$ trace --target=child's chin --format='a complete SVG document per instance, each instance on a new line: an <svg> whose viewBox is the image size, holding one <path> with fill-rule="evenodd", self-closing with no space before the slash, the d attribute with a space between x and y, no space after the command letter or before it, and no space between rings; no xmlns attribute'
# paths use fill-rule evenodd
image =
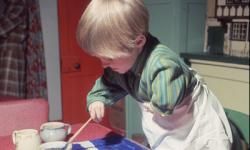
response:
<svg viewBox="0 0 250 150"><path fill-rule="evenodd" d="M118 70L116 69L112 71L116 72L120 74L123 74L127 72L127 71L122 70Z"/></svg>
<svg viewBox="0 0 250 150"><path fill-rule="evenodd" d="M126 72L118 71L114 71L120 74L124 74Z"/></svg>

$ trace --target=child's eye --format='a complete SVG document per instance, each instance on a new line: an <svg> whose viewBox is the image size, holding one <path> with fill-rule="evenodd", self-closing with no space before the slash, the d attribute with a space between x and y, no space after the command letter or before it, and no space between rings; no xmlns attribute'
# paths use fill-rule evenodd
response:
<svg viewBox="0 0 250 150"><path fill-rule="evenodd" d="M111 58L100 58L101 61L106 62L112 62L114 60Z"/></svg>
<svg viewBox="0 0 250 150"><path fill-rule="evenodd" d="M113 59L111 58L107 58L108 61L113 61Z"/></svg>
<svg viewBox="0 0 250 150"><path fill-rule="evenodd" d="M108 62L112 62L114 60L111 58L105 58L104 60Z"/></svg>

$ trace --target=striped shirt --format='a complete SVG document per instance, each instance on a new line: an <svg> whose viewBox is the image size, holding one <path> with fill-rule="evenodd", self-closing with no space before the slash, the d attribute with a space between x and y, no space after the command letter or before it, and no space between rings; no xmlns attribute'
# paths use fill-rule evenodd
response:
<svg viewBox="0 0 250 150"><path fill-rule="evenodd" d="M176 106L181 103L183 98L191 92L196 82L196 80L192 72L190 71L188 66L184 63L180 57L167 47L159 43L159 41L153 36L149 35L147 38L147 41L141 53L138 57L134 65L128 72L124 74L120 74L113 71L110 68L106 68L103 75L97 79L95 84L91 91L88 93L87 100L87 105L88 105L95 101L101 101L107 105L111 105L128 94L135 98L138 102L149 102L153 107L153 109L163 115L170 115Z"/></svg>

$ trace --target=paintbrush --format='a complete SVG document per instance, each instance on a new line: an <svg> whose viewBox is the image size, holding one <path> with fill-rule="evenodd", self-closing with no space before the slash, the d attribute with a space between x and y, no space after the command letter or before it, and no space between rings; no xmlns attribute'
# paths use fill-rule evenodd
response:
<svg viewBox="0 0 250 150"><path fill-rule="evenodd" d="M69 146L73 141L80 133L87 125L92 119L90 118L76 131L72 137L68 140L66 145L65 146L64 150L70 150L70 147Z"/></svg>

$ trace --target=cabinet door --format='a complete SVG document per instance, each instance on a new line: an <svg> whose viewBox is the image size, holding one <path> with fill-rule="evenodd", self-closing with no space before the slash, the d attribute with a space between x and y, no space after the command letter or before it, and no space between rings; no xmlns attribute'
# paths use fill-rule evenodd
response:
<svg viewBox="0 0 250 150"><path fill-rule="evenodd" d="M205 33L206 13L206 0L185 0L185 2L181 3L181 16L180 14L181 19L179 25L180 23L180 31L179 35L180 39L178 45L179 43L180 52L196 53L200 53L203 52L204 42Z"/></svg>
<svg viewBox="0 0 250 150"><path fill-rule="evenodd" d="M149 29L152 34L158 38L159 38L160 41L168 46L173 49L176 49L176 46L178 41L176 32L178 28L176 28L177 15L174 10L177 9L179 9L174 5L176 4L176 0L145 0L145 3L147 7L150 14L150 16Z"/></svg>
<svg viewBox="0 0 250 150"><path fill-rule="evenodd" d="M169 47L177 53L184 52L203 52L205 26L206 12L206 0L145 0L145 3L150 13L150 32L159 38L161 42Z"/></svg>
<svg viewBox="0 0 250 150"><path fill-rule="evenodd" d="M81 50L76 41L76 28L81 15L89 2L89 0L73 0L75 1L67 0L58 0L59 20L60 49L61 69L62 96L63 120L64 122L73 123L82 123L88 119L89 115L86 108L86 96L88 92L92 87L97 77L101 75L103 70L99 61L95 58L91 57L85 53ZM104 118L103 124L109 126L108 119Z"/></svg>

